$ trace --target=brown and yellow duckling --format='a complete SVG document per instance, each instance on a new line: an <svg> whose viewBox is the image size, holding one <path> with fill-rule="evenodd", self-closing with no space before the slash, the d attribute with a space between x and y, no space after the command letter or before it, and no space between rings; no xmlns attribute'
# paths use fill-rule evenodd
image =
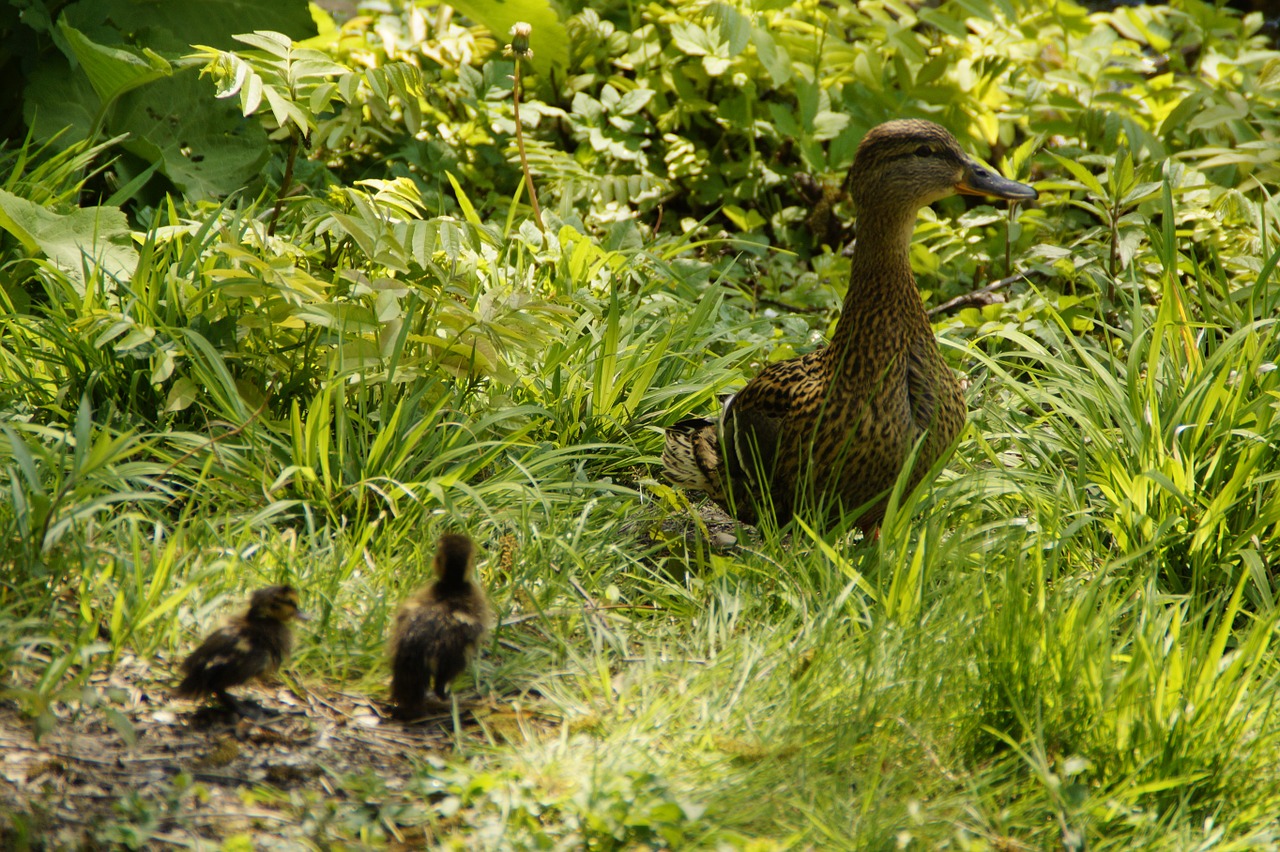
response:
<svg viewBox="0 0 1280 852"><path fill-rule="evenodd" d="M293 586L277 585L256 590L252 595L246 611L212 633L186 659L180 667L185 676L175 692L180 697L196 698L214 695L228 708L241 715L256 715L261 710L251 703L240 701L227 693L228 689L275 671L291 653L294 637L288 622L294 619L307 620L307 616L300 611L298 595Z"/></svg>
<svg viewBox="0 0 1280 852"><path fill-rule="evenodd" d="M966 416L960 385L941 355L916 286L908 254L919 208L956 193L983 195L1017 201L1037 198L1035 188L1004 178L966 154L946 129L924 120L894 120L875 127L862 139L849 177L858 217L849 286L830 345L800 357L770 364L725 404L718 420L686 419L667 430L663 461L666 474L677 486L704 491L739 521L752 524L770 513L781 526L802 506L817 510L815 520L832 522L865 506L856 523L865 533L878 528L888 495L916 442L923 440L908 482L909 489L953 446Z"/></svg>
<svg viewBox="0 0 1280 852"><path fill-rule="evenodd" d="M483 590L474 576L475 547L466 535L446 534L440 539L434 559L435 581L422 588L402 604L395 618L390 643L392 675L391 694L396 716L403 719L412 719L422 715L428 688L441 700L446 699L450 682L466 667L481 638L493 623L493 614Z"/></svg>

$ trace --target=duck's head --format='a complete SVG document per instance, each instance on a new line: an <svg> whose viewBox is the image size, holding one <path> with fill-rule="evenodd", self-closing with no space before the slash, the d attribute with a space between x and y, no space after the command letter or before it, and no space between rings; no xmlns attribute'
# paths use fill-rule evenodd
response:
<svg viewBox="0 0 1280 852"><path fill-rule="evenodd" d="M944 128L930 121L909 119L889 121L872 128L860 143L850 175L851 193L861 215L895 208L912 213L936 200L958 193L990 196L1015 201L1036 199L1038 193L1032 187L1003 177L962 150L954 137Z"/></svg>
<svg viewBox="0 0 1280 852"><path fill-rule="evenodd" d="M475 559L475 550L472 541L465 535L454 533L446 533L440 538L434 560L434 570L438 579L458 582L467 577L473 567Z"/></svg>
<svg viewBox="0 0 1280 852"><path fill-rule="evenodd" d="M260 589L254 592L250 599L249 608L249 618L266 619L286 623L293 619L309 620L308 616L300 611L298 593L293 587L286 585L278 585Z"/></svg>

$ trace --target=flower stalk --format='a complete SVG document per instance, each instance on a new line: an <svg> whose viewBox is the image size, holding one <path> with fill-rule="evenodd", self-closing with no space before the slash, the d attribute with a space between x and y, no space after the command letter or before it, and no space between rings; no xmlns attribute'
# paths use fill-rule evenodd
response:
<svg viewBox="0 0 1280 852"><path fill-rule="evenodd" d="M527 158L519 107L522 92L521 77L522 59L532 59L533 52L529 45L529 39L532 29L530 23L518 22L512 26L510 33L513 41L505 47L504 54L514 58L513 91L513 99L516 139L526 186L535 222L540 231L545 231L535 187Z"/></svg>

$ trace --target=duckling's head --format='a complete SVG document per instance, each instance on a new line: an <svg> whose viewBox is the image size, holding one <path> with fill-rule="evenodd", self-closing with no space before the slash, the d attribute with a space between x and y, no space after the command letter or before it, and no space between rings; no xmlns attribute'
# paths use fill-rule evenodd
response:
<svg viewBox="0 0 1280 852"><path fill-rule="evenodd" d="M252 594L249 605L249 618L270 620L285 623L295 618L302 620L309 620L308 616L300 611L298 592L290 585L278 585L259 589Z"/></svg>
<svg viewBox="0 0 1280 852"><path fill-rule="evenodd" d="M861 216L898 209L913 216L923 206L956 193L992 196L1014 201L1035 199L1038 194L1032 187L1005 178L965 153L948 130L930 121L907 119L886 122L871 129L860 143L850 175L851 192Z"/></svg>
<svg viewBox="0 0 1280 852"><path fill-rule="evenodd" d="M474 566L475 550L472 541L465 535L454 533L446 533L440 538L434 560L434 570L438 580L456 583L466 579Z"/></svg>

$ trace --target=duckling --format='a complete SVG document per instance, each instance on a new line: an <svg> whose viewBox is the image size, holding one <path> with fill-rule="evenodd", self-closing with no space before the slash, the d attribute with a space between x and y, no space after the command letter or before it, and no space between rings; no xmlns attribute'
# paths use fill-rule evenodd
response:
<svg viewBox="0 0 1280 852"><path fill-rule="evenodd" d="M246 611L212 633L186 658L181 667L185 677L175 691L177 696L192 698L214 695L228 708L240 715L258 715L256 705L236 699L225 691L251 679L273 673L289 655L293 645L293 635L289 623L292 619L309 620L307 615L300 611L298 595L293 586L277 585L256 590L252 595Z"/></svg>
<svg viewBox="0 0 1280 852"><path fill-rule="evenodd" d="M391 695L397 718L411 719L421 715L429 687L442 702L447 696L449 684L466 666L483 635L492 625L493 613L482 589L474 578L475 547L467 535L446 534L440 538L434 560L435 581L422 588L402 604L395 618L390 641L392 674Z"/></svg>
<svg viewBox="0 0 1280 852"><path fill-rule="evenodd" d="M921 445L906 486L912 489L935 462L950 452L967 416L960 386L939 351L912 272L908 254L919 208L955 193L986 195L1014 201L1036 199L1035 188L1004 178L966 154L947 130L927 120L895 120L873 127L860 143L850 175L850 189L859 218L848 289L830 345L800 357L770 364L725 404L718 419L683 420L667 430L663 460L666 476L678 486L703 491L739 521L753 525L770 513L781 527L800 506L807 507L815 522L833 524L848 514L864 509L854 522L867 534L879 528L889 493L917 442Z"/></svg>

